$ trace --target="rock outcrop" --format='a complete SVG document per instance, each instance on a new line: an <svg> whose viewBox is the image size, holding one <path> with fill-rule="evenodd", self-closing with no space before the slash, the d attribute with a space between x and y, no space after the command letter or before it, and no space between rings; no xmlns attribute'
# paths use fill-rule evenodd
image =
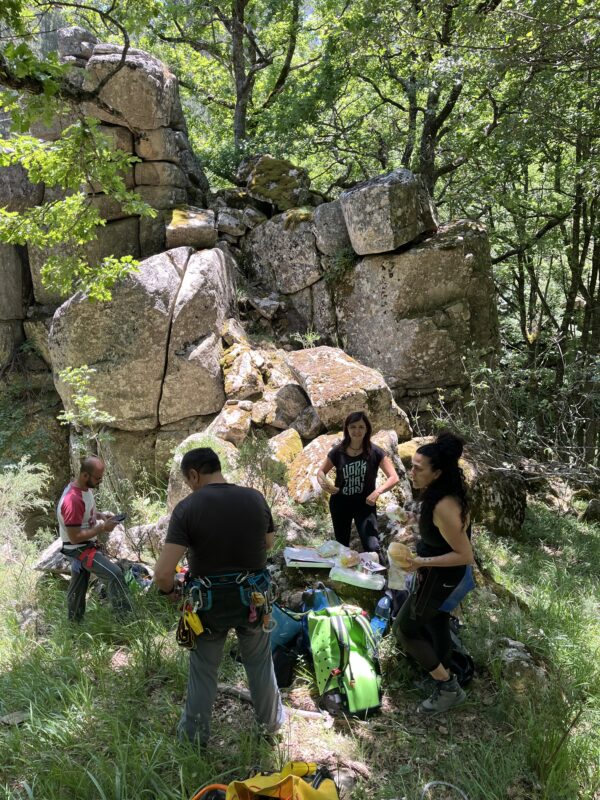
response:
<svg viewBox="0 0 600 800"><path fill-rule="evenodd" d="M358 184L340 195L340 203L351 243L355 252L360 255L388 252L413 241L421 234L434 232L437 227L437 222L435 210L421 179L406 169L401 169Z"/></svg>
<svg viewBox="0 0 600 800"><path fill-rule="evenodd" d="M23 249L8 245L0 244L0 272L3 282L2 290L0 294L0 370L9 362L15 350L24 338L23 327L31 286L28 270L22 256Z"/></svg>
<svg viewBox="0 0 600 800"><path fill-rule="evenodd" d="M340 293L337 302L338 330L347 352L381 371L397 397L407 394L431 393L438 387L464 385L466 380L462 358L472 347L490 353L497 347L498 327L486 232L481 225L468 222L445 225L436 236L403 252L366 257L357 263L346 291Z"/></svg>
<svg viewBox="0 0 600 800"><path fill-rule="evenodd" d="M233 310L234 289L232 264L220 249L193 253L190 248L178 248L142 261L138 271L131 274L114 288L112 301L100 305L92 303L82 294L76 294L56 311L50 333L50 351L58 388L66 408L71 406L70 392L60 381L58 374L64 367L86 365L93 369L89 391L97 398L99 407L115 418L112 426L126 430L146 430L194 416L201 416L219 411L225 399L219 362L222 353L220 329Z"/></svg>
<svg viewBox="0 0 600 800"><path fill-rule="evenodd" d="M411 428L405 413L397 406L381 374L375 370L361 364L338 348L318 347L289 353L286 358L287 364L307 394L315 411L327 429L341 429L346 416L353 411L364 411L369 416L374 429L391 428L403 439L411 437Z"/></svg>
<svg viewBox="0 0 600 800"><path fill-rule="evenodd" d="M470 222L451 223L438 229L435 209L419 178L402 169L356 185L331 203L311 190L307 171L265 153L246 160L237 171L238 186L209 192L207 180L190 147L175 76L158 59L140 50L101 43L81 27L58 31L59 56L70 66L70 81L89 90L101 86L99 101L83 110L103 122L98 128L114 147L142 159L123 175L124 183L158 211L154 220L131 215L92 185L82 189L107 222L83 253L92 267L108 255L131 255L142 260L139 269L115 285L111 302L93 304L80 292L64 302L42 284L41 273L49 252L0 246L0 264L8 281L0 303L0 369L26 333L52 371L65 408L73 409L71 393L58 376L64 368L88 365L92 370L89 390L101 410L112 416L113 437L107 448L119 469L130 478L132 458L153 473L167 470L174 445L185 439L184 449L206 437L224 447L232 470L238 447L256 427L272 438L273 458L289 464L291 495L301 503L318 496L311 471L328 450L350 411L365 410L400 470L396 442L412 436L408 418L398 406L443 387L465 385L462 357L473 350L492 351L497 347L498 330L487 239L483 227ZM55 188L31 185L20 168L10 168L0 190L0 204L17 211L62 196ZM255 347L238 319L239 307L254 324L281 344ZM75 116L64 113L49 126L36 125L36 135L54 141ZM477 478L481 509L499 507L482 471ZM175 467L169 490L170 507L186 492ZM326 346L291 351L294 336L306 346L319 338ZM521 520L520 490L516 490L509 513ZM506 516L496 514L499 528L507 528ZM236 278L245 281L236 294Z"/></svg>

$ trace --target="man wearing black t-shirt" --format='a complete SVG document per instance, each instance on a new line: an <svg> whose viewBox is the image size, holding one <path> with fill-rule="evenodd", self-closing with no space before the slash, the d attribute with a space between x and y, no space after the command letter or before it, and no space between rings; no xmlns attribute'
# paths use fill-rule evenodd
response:
<svg viewBox="0 0 600 800"><path fill-rule="evenodd" d="M272 516L263 495L256 490L227 483L222 474L218 456L211 448L196 448L183 455L181 466L184 480L193 493L176 505L171 517L165 544L155 567L154 581L163 595L174 594L174 577L176 566L187 550L191 576L195 578L231 573L252 574L265 569L267 550L273 545L274 531ZM249 607L241 602L239 585L218 587L212 591L213 608L200 614L205 631L197 637L195 649L190 652L190 666L186 704L178 728L180 738L197 739L204 745L209 737L211 712L217 690L217 675L228 630L235 627L241 657L246 671L257 720L266 733L275 733L283 723L284 715L271 657L270 633L263 631L261 620L249 621Z"/></svg>

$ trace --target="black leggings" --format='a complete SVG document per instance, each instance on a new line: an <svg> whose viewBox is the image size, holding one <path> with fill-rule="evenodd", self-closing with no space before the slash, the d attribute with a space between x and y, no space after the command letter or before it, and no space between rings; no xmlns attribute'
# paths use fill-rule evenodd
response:
<svg viewBox="0 0 600 800"><path fill-rule="evenodd" d="M433 600L423 606L417 601L418 596L411 593L401 608L394 622L392 630L397 640L424 670L431 673L441 662L446 668L450 660L452 649L452 642L450 632L450 614L439 610L440 600Z"/></svg>
<svg viewBox="0 0 600 800"><path fill-rule="evenodd" d="M337 494L331 496L329 504L335 539L348 548L350 541L352 520L356 524L362 547L364 551L379 552L380 548L378 532L376 511L375 507L367 504L362 496L353 498Z"/></svg>

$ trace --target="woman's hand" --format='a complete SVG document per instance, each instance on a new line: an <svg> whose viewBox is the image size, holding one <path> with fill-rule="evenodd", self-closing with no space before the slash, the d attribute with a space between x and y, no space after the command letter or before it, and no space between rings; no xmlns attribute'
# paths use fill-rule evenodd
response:
<svg viewBox="0 0 600 800"><path fill-rule="evenodd" d="M375 506L376 502L380 495L379 491L376 490L366 497L366 501L365 501L368 505Z"/></svg>
<svg viewBox="0 0 600 800"><path fill-rule="evenodd" d="M411 573L416 572L419 567L422 566L420 557L418 556L411 557L406 555L406 560L405 564L403 568L405 572Z"/></svg>
<svg viewBox="0 0 600 800"><path fill-rule="evenodd" d="M339 493L339 488L334 485L327 477L327 473L333 469L333 465L327 457L317 472L317 481L324 492L333 495Z"/></svg>

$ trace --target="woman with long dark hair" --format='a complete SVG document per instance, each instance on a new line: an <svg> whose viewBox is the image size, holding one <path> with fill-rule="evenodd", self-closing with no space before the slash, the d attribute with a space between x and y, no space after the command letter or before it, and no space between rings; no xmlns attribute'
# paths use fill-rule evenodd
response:
<svg viewBox="0 0 600 800"><path fill-rule="evenodd" d="M435 682L433 694L419 706L419 712L427 714L441 713L464 702L466 694L448 669L452 648L449 611L457 605L468 590L473 587L470 566L474 559L471 544L471 527L466 488L459 460L463 450L463 441L450 433L442 433L434 442L420 446L413 457L410 477L414 488L420 490L422 499L416 557L408 559L408 571L416 572L413 589L398 614L393 627L394 634L405 650L428 672Z"/></svg>
<svg viewBox="0 0 600 800"><path fill-rule="evenodd" d="M330 511L336 540L345 546L349 546L352 520L355 521L363 549L378 552L380 548L376 512L376 501L379 496L393 487L399 479L391 460L381 448L371 442L372 427L366 413L359 411L348 415L344 422L342 442L332 448L318 470L317 479L323 490L330 494ZM376 490L376 477L380 468L388 480ZM335 486L328 480L327 475L335 466L336 472Z"/></svg>

